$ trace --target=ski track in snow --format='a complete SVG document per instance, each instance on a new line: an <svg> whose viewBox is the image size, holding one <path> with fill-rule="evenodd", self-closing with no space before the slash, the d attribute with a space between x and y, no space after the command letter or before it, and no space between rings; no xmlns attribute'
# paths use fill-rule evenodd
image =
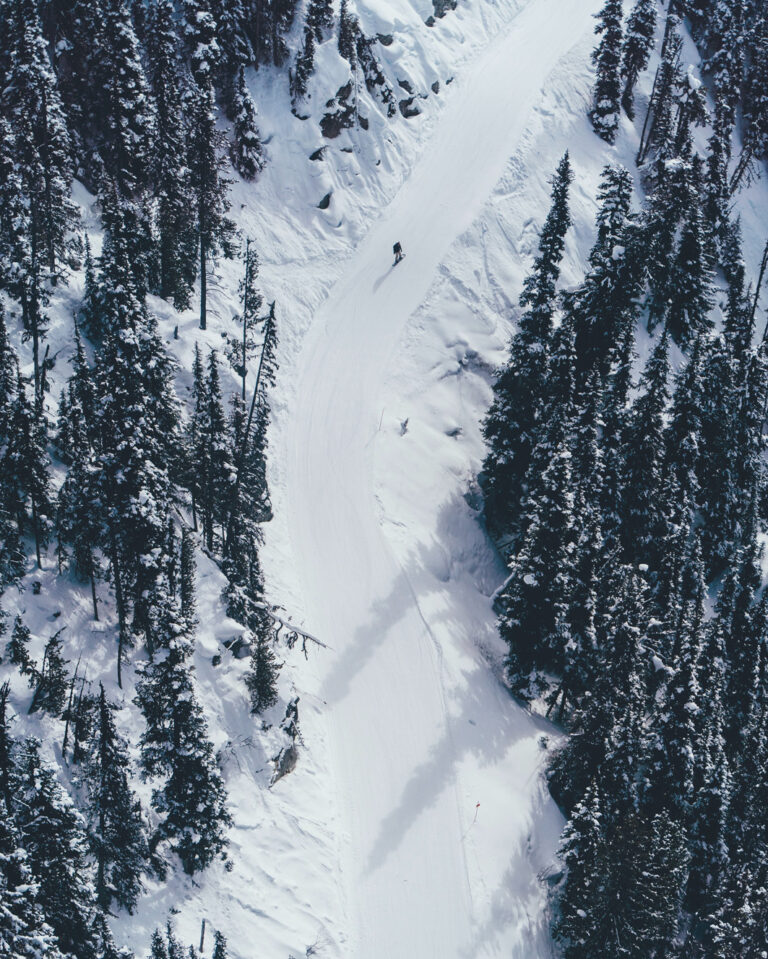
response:
<svg viewBox="0 0 768 959"><path fill-rule="evenodd" d="M298 390L287 433L287 497L292 545L309 626L333 646L322 685L329 727L329 742L345 829L342 866L350 912L349 955L361 959L445 959L499 955L530 959L551 955L546 918L546 896L537 873L548 860L560 820L541 782L541 725L513 702L467 638L451 634L452 609L458 608L448 574L438 593L408 562L401 561L383 529L376 491L389 481L374 471L375 440L382 421L381 395L388 376L398 364L397 346L408 319L421 305L451 244L471 225L500 178L551 71L592 28L593 3L541 0L528 4L454 85L429 144L407 181L351 257L316 315L299 363ZM403 243L406 259L394 269L391 250L396 239ZM440 491L435 491L434 530L438 530Z"/></svg>

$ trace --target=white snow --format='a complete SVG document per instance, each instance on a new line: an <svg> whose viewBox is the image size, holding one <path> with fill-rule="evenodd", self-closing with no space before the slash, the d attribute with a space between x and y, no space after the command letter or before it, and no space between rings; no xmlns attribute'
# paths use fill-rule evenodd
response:
<svg viewBox="0 0 768 959"><path fill-rule="evenodd" d="M342 849L351 938L348 955L371 957L475 957L498 954L534 957L549 955L544 890L536 875L551 855L561 821L540 780L540 725L514 704L478 650L477 639L493 636L491 605L471 599L452 537L482 556L482 540L453 502L462 492L461 478L413 461L407 451L422 440L438 465L452 439L425 435L424 410L410 417L405 439L399 424L412 410L387 408L384 392L389 376L403 364L399 339L428 292L443 257L476 218L505 169L554 66L592 28L590 3L578 15L562 0L542 0L527 6L456 82L430 141L410 176L346 265L342 275L316 314L303 349L297 379L301 386L288 422L287 511L309 626L334 647L319 692L327 704L330 753L338 778L338 800L347 835ZM394 241L402 240L406 259L394 269L390 250ZM390 512L384 500L409 488ZM497 584L487 569L488 593Z"/></svg>
<svg viewBox="0 0 768 959"><path fill-rule="evenodd" d="M273 400L270 481L276 519L267 527L263 558L270 597L332 649L287 652L279 704L267 717L268 730L250 717L242 678L247 662L235 660L222 645L244 631L221 613L222 576L201 553L198 558L197 688L222 760L234 819L231 873L218 863L203 876L150 886L135 917L122 916L114 923L118 940L145 956L152 929L172 917L185 944L198 941L201 918L228 935L232 959L381 959L480 959L492 956L533 959L551 956L544 883L563 823L539 776L553 730L515 705L500 680L502 652L491 601L506 576L476 520L473 480L484 456L479 424L490 400L491 371L502 361L516 314L516 302L548 206L549 178L567 147L576 171L562 285L577 282L593 239L595 196L602 166L610 160L633 168L638 132L622 117L617 145L608 149L589 129L593 17L602 0L460 0L458 8L429 28L430 0L362 0L357 4L366 33L393 33L393 44L376 50L397 97L406 95L397 80L411 83L423 112L411 120L383 118L364 90L359 103L371 126L324 142L317 121L345 78L333 41L320 45L307 122L291 116L285 74L263 69L250 77L270 163L256 184L234 183L231 213L260 250L264 296L277 301L281 368ZM119 721L134 743L141 729L128 668L122 696L113 682L115 618L106 583L99 583L103 622L91 623L89 589L58 581L51 550L43 573L29 573L43 588L3 597L10 613L23 608L37 658L49 634L66 623L66 654L73 664L82 652L91 680L105 679L110 697L126 704ZM197 330L196 304L181 316L159 298L150 301L168 346L179 358L178 393L188 399L194 344L221 349L225 333L234 334L240 264L222 262L210 287L209 331ZM82 273L58 289L51 308L52 402L68 372L72 314L82 293ZM296 771L268 789L285 703L298 693L302 741ZM760 259L766 191L760 183L739 195L749 272ZM58 725L43 717L25 717L29 689L18 679L13 686L20 730L43 735L65 781ZM94 199L76 187L95 256L102 247ZM656 57L638 92L639 116L649 91ZM400 239L407 258L393 270L391 244ZM316 203L329 192L330 207L321 211ZM150 787L137 783L146 806ZM689 42L684 56L699 62ZM308 159L321 146L323 161Z"/></svg>

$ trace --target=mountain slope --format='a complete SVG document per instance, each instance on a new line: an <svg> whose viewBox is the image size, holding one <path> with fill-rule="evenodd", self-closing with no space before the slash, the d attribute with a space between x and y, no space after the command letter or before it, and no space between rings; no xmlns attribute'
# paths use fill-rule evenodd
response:
<svg viewBox="0 0 768 959"><path fill-rule="evenodd" d="M514 704L457 625L467 616L447 583L437 596L418 575L420 543L412 542L413 562L403 565L386 539L376 505L374 459L383 383L399 361L395 348L408 317L419 307L450 244L472 223L502 173L553 68L592 29L592 3L577 11L561 0L530 3L457 81L427 148L403 187L345 266L342 275L315 316L300 359L299 390L287 437L287 500L294 559L299 564L308 624L334 647L321 688L328 710L330 749L338 777L340 809L347 827L343 866L354 930L350 956L481 956L505 948L505 954L533 957L550 954L536 869L552 851L560 819L537 778L541 761L538 725ZM493 895L503 883L514 896L514 908L493 911ZM492 834L491 846L511 854L485 856L487 840L474 841L485 825ZM407 258L394 270L389 251L399 238ZM543 847L531 851L528 839L533 828L544 835ZM409 532L433 536L440 518L435 510L432 529Z"/></svg>

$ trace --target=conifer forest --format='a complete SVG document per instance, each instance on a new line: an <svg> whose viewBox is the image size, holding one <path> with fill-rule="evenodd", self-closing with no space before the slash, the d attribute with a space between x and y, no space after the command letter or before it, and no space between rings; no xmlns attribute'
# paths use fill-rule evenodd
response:
<svg viewBox="0 0 768 959"><path fill-rule="evenodd" d="M768 935L768 3L754 0L0 0L0 959L766 959Z"/></svg>

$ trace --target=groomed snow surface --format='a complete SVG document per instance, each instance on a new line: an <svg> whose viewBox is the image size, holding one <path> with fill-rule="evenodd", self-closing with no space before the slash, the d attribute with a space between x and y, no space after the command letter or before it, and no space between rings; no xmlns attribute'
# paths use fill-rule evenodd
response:
<svg viewBox="0 0 768 959"><path fill-rule="evenodd" d="M333 645L318 686L325 708L329 762L335 773L348 936L341 953L370 959L502 956L533 959L551 955L541 872L550 861L562 822L540 780L543 726L514 704L481 650L497 651L489 596L500 574L462 496L480 451L476 442L465 442L487 398L476 386L454 422L451 409L462 402L464 367L473 363L462 315L446 319L427 310L422 321L436 323L441 335L426 345L449 380L447 405L424 393L432 382L396 375L411 360L412 321L436 279L442 260L481 213L539 105L550 74L592 28L593 3L540 0L524 7L458 76L432 134L408 178L343 267L342 274L315 315L294 375L298 390L286 418L287 492L284 504L308 627ZM392 267L391 244L401 239L407 258ZM564 147L559 141L543 160L550 171ZM469 251L482 284L481 247ZM438 342L448 332L453 345Z"/></svg>

